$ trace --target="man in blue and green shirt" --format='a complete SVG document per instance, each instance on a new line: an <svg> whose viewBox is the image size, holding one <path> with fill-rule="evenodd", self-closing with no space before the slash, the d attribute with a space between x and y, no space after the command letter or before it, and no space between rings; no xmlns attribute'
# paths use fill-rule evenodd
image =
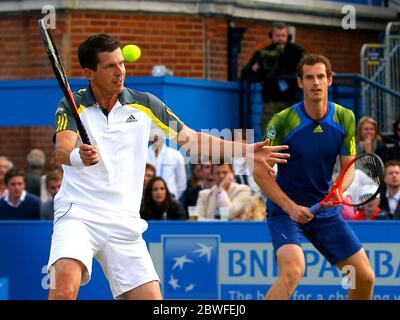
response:
<svg viewBox="0 0 400 320"><path fill-rule="evenodd" d="M356 153L355 142L355 118L353 112L337 104L328 101L328 88L332 83L332 71L330 63L326 57L318 55L310 55L303 58L297 66L298 85L304 90L304 100L274 115L266 129L265 136L271 140L271 144L289 144L290 159L287 164L279 166L278 174L275 181L272 176L258 165L255 165L254 178L268 198L268 224L279 267L279 277L267 294L266 299L289 299L305 272L305 258L301 246L302 236L306 237L330 263L341 269L350 265L355 274L355 283L350 287L349 299L371 299L373 291L374 273L370 266L367 256L361 244L349 226L340 216L340 207L334 207L331 202L327 203L324 209L313 215L308 208L324 199L332 183L332 172L338 154L342 168L353 159Z"/></svg>

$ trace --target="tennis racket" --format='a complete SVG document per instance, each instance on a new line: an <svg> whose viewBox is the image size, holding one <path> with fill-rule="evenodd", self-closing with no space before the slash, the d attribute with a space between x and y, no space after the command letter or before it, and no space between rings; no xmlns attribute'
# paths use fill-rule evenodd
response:
<svg viewBox="0 0 400 320"><path fill-rule="evenodd" d="M60 86L68 102L72 108L72 113L75 120L76 120L78 131L83 143L86 144L91 145L91 143L86 130L81 120L79 115L77 106L72 92L63 66L56 47L49 30L46 27L45 21L43 19L39 19L39 28L44 47L50 61L52 68Z"/></svg>
<svg viewBox="0 0 400 320"><path fill-rule="evenodd" d="M314 205L309 209L311 213L315 213L322 209L322 205L327 202L330 201L336 205L341 204L353 206L361 206L373 200L381 191L384 184L384 166L382 160L375 154L369 153L365 153L355 157L354 159L347 164L325 198L320 202Z"/></svg>

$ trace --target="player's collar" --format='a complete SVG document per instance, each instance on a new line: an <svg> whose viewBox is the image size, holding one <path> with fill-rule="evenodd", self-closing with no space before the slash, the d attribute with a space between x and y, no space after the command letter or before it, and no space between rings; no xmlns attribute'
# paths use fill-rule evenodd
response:
<svg viewBox="0 0 400 320"><path fill-rule="evenodd" d="M80 104L85 106L86 107L97 106L97 103L95 99L91 88L90 85L84 90ZM128 89L124 87L123 91L119 95L118 99L122 105L126 104L129 100L129 94Z"/></svg>

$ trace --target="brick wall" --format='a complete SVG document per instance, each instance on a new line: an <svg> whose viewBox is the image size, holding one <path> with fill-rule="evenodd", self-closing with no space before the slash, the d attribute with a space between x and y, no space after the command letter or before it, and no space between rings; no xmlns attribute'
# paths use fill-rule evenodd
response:
<svg viewBox="0 0 400 320"><path fill-rule="evenodd" d="M151 75L153 65L163 64L173 71L176 76L198 78L204 78L204 50L203 46L204 38L204 31L202 19L198 17L182 16L170 16L138 15L126 13L71 13L71 52L75 55L80 42L95 33L107 33L120 40L122 46L129 43L138 44L142 50L142 57L136 63L127 63L127 76L138 75ZM72 66L71 75L75 77L82 75L78 61L74 59Z"/></svg>
<svg viewBox="0 0 400 320"><path fill-rule="evenodd" d="M53 166L54 158L53 146L51 140L53 132L53 128L50 126L42 126L40 127L0 127L0 155L5 155L11 159L15 165L26 169L26 157L30 150L34 148L38 148L44 151L46 155L47 170Z"/></svg>
<svg viewBox="0 0 400 320"><path fill-rule="evenodd" d="M163 64L172 70L177 77L207 78L215 80L226 80L228 75L227 66L227 41L228 21L224 18L208 18L189 16L144 15L131 13L71 12L73 13L57 13L57 29L53 33L69 77L82 77L82 72L76 57L77 49L80 42L95 33L105 32L119 39L122 45L129 43L137 43L142 49L142 57L137 63L127 63L127 75L150 75L153 65ZM0 79L28 79L53 77L39 37L37 22L40 14L2 14L0 18L0 57L2 64L0 71ZM377 41L377 32L346 30L323 27L305 26L297 26L296 41L309 51L325 54L331 59L337 72L359 72L359 51L363 43ZM243 38L239 64L240 68L248 61L254 51L270 43L267 37L268 23L236 21L236 26L246 28Z"/></svg>
<svg viewBox="0 0 400 320"><path fill-rule="evenodd" d="M42 16L38 14L11 14L7 15L3 14L0 18L0 59L2 65L0 69L0 80L47 78L54 76L51 70L43 48L42 41L39 35L38 24L38 19ZM57 22L58 32L53 35L60 53L63 57L67 55L68 48L66 40L67 38L67 26L68 16L60 12L57 16Z"/></svg>
<svg viewBox="0 0 400 320"><path fill-rule="evenodd" d="M227 67L228 60L227 55L228 57L228 45L227 41L228 33L228 25L226 20L221 18L209 18L204 21L206 31L205 38L205 44L204 44L207 49L205 50L206 56L205 58L208 63L207 72L207 79L226 81L228 77L228 65Z"/></svg>
<svg viewBox="0 0 400 320"><path fill-rule="evenodd" d="M69 77L82 77L82 72L76 57L79 43L94 33L105 32L119 39L122 45L135 42L142 48L142 56L138 62L127 64L127 76L150 75L153 65L163 64L172 70L176 76L225 81L228 77L227 54L228 47L227 42L228 20L222 17L201 17L129 13L81 12L74 11L57 13L57 28L53 34ZM49 65L38 31L37 22L41 14L26 13L22 14L0 14L0 79L29 79L54 77ZM298 25L296 35L296 42L302 45L310 52L325 54L331 59L335 72L359 72L359 51L363 43L377 41L377 32L347 31L340 29ZM48 158L52 158L51 127L17 128L0 128L0 155L7 154L17 165L25 166L25 157L31 148L42 148L46 153ZM242 49L239 58L239 71L247 62L254 51L268 45L271 41L266 37L270 23L243 21L234 21L236 26L247 28L242 41Z"/></svg>

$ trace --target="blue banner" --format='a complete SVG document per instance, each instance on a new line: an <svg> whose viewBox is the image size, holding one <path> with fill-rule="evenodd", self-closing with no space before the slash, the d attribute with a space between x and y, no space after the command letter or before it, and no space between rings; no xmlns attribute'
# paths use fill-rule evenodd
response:
<svg viewBox="0 0 400 320"><path fill-rule="evenodd" d="M144 235L155 265L160 277L163 294L166 299L225 299L229 300L262 299L273 282L277 279L278 271L266 223L262 222L186 222L151 222L148 230ZM49 280L46 267L50 246L52 227L51 222L0 222L0 299L47 299ZM379 222L351 222L351 226L363 244L376 274L376 284L373 299L400 300L400 221L381 221ZM306 263L306 271L301 283L293 294L292 299L345 299L350 284L344 274L335 267L330 265L309 242L305 241L303 245ZM92 278L89 284L81 288L79 299L112 299L108 284L99 265L94 262Z"/></svg>

